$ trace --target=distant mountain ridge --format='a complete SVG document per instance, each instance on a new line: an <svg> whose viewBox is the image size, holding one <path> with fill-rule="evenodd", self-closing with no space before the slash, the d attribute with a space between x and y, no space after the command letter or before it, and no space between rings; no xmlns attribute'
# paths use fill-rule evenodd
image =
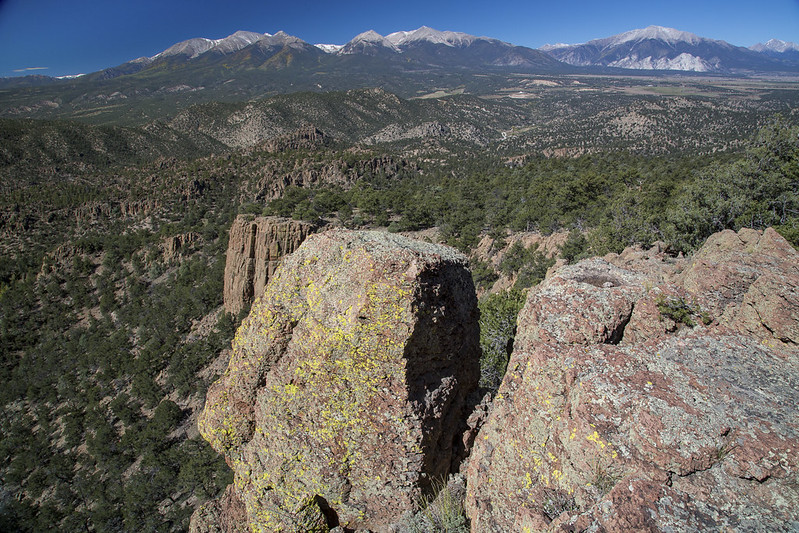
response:
<svg viewBox="0 0 799 533"><path fill-rule="evenodd" d="M766 47L749 49L732 45L724 41L705 38L691 33L659 26L649 26L609 37L593 40L580 44L567 44L547 45L539 49L559 60L575 66L592 67L605 67L644 70L665 70L722 73L768 72L799 69L799 63L793 63L790 57L762 52L775 49Z"/></svg>
<svg viewBox="0 0 799 533"><path fill-rule="evenodd" d="M799 72L799 44L775 39L746 48L671 28L652 26L578 44L545 45L537 50L488 37L453 31L442 31L423 26L413 31L399 31L383 36L373 30L363 32L344 44L312 44L282 31L272 34L240 30L219 40L199 37L179 42L150 57L145 56L94 73L59 77L65 79L105 80L146 71L169 70L196 67L208 68L222 62L226 70L257 69L289 66L297 59L301 65L340 68L353 68L353 57L382 59L390 69L406 70L423 67L488 68L511 68L548 73L573 71L569 67L669 71L686 71L724 73ZM46 83L57 78L26 76L17 78L1 78L4 86L21 86ZM378 65L368 60L355 68L374 69ZM350 56L343 64L332 59Z"/></svg>
<svg viewBox="0 0 799 533"><path fill-rule="evenodd" d="M791 61L799 62L799 44L792 42L785 41L777 39L772 39L764 43L759 43L750 47L751 50L779 59L785 59Z"/></svg>
<svg viewBox="0 0 799 533"><path fill-rule="evenodd" d="M405 98L452 95L464 92L475 95L507 95L504 91L519 76L552 76L590 74L621 74L648 71L687 71L743 75L799 72L799 54L792 43L772 40L759 52L672 29L654 26L579 45L553 45L537 50L492 38L422 27L415 30L394 32L385 36L369 29L344 44L312 44L281 31L274 34L240 31L220 39L194 38L176 43L161 52L79 77L59 79L43 76L0 78L0 116L8 118L42 118L83 117L94 123L142 124L161 116L173 116L179 110L196 103L249 101L298 91L325 92L379 87Z"/></svg>
<svg viewBox="0 0 799 533"><path fill-rule="evenodd" d="M507 43L493 38L475 36L460 32L440 31L423 26L413 31L401 31L383 36L372 30L361 33L343 45L321 44L313 45L281 31L275 34L239 31L223 39L194 38L178 43L151 57L140 58L114 68L105 70L105 77L134 73L166 60L180 60L191 61L197 59L209 60L209 56L224 57L238 54L251 56L252 50L270 48L274 51L285 46L294 46L296 52L302 50L311 56L318 51L330 56L360 56L377 57L387 60L398 59L401 54L403 62L412 66L489 67L503 67L532 68L548 70L563 70L563 66L540 51ZM236 63L236 57L227 57L227 63ZM320 63L327 60L317 58Z"/></svg>

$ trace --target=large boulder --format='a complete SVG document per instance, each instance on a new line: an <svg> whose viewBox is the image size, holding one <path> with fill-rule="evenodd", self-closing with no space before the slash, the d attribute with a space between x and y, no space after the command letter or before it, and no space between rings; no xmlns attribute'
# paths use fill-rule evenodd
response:
<svg viewBox="0 0 799 533"><path fill-rule="evenodd" d="M630 271L621 269L601 259L590 259L574 265L568 265L559 269L544 283L531 292L520 320L526 325L517 332L517 339L529 338L530 342L545 343L550 342L571 344L620 343L625 328L631 317L634 302L645 293L645 277Z"/></svg>
<svg viewBox="0 0 799 533"><path fill-rule="evenodd" d="M746 228L736 233L729 230L712 235L679 277L685 288L695 294L698 302L722 323L733 329L744 331L767 339L772 337L784 342L799 344L799 253L773 229L768 228L763 233Z"/></svg>
<svg viewBox="0 0 799 533"><path fill-rule="evenodd" d="M273 275L282 258L296 250L309 234L314 231L314 226L306 222L276 217L255 217L251 215L239 215L234 221L230 229L224 277L224 306L226 311L235 314L249 307L256 298L261 295L268 281Z"/></svg>
<svg viewBox="0 0 799 533"><path fill-rule="evenodd" d="M796 343L797 311L796 270L799 254L775 232L743 231L714 237L690 260L670 262L651 257L593 259L562 269L530 293L518 321L519 330L506 375L478 437L467 467L468 492L466 506L474 531L795 531L799 526L799 354ZM623 270L611 262L643 265L640 270Z"/></svg>
<svg viewBox="0 0 799 533"><path fill-rule="evenodd" d="M335 230L310 236L293 254L285 258L236 334L230 364L222 378L211 387L198 425L202 434L227 460L235 472L235 499L244 503L249 527L254 531L326 531L331 526L382 531L418 504L420 498L453 469L468 412L467 397L476 389L479 376L479 331L475 292L465 257L453 249L384 233ZM210 505L193 520L215 521L223 506Z"/></svg>

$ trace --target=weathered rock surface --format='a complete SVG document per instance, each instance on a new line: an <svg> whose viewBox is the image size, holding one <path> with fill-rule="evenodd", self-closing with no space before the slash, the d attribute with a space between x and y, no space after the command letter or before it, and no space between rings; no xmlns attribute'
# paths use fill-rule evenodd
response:
<svg viewBox="0 0 799 533"><path fill-rule="evenodd" d="M680 280L686 289L697 295L697 301L722 323L732 328L750 332L762 337L776 337L781 341L799 345L799 253L773 229L769 228L761 233L747 228L737 233L728 230L711 236L680 276Z"/></svg>
<svg viewBox="0 0 799 533"><path fill-rule="evenodd" d="M250 306L255 298L259 296L274 273L282 258L296 250L314 229L313 225L302 221L272 217L254 217L250 215L240 215L234 221L230 230L224 278L224 304L226 311L235 314Z"/></svg>
<svg viewBox="0 0 799 533"><path fill-rule="evenodd" d="M190 533L250 533L245 507L236 493L234 485L229 485L223 495L218 499L207 502L199 507L193 514L189 529Z"/></svg>
<svg viewBox="0 0 799 533"><path fill-rule="evenodd" d="M614 266L601 259L590 259L575 265L562 267L543 284L531 293L519 319L527 326L517 333L517 339L541 343L551 342L572 344L577 343L584 344L603 343L616 344L621 341L624 329L631 316L634 302L645 292L643 276Z"/></svg>
<svg viewBox="0 0 799 533"><path fill-rule="evenodd" d="M452 470L468 411L465 400L476 388L479 375L479 351L476 297L465 257L452 249L384 233L334 230L310 236L275 272L263 296L258 299L235 337L231 362L223 377L210 388L199 426L202 434L227 460L235 472L235 497L244 503L249 527L254 531L326 531L330 527L384 531L417 504L422 493ZM224 516L223 504L209 504L194 514L192 527L197 531L215 531Z"/></svg>
<svg viewBox="0 0 799 533"><path fill-rule="evenodd" d="M799 254L774 231L742 231L716 234L690 261L669 259L659 251L585 261L559 271L531 292L519 319L519 329L507 373L477 439L467 467L468 490L466 506L474 531L796 531L799 526L799 353L796 341L798 302L796 272ZM685 303L692 326L662 316L660 305L671 302ZM699 314L706 313L712 324L704 325Z"/></svg>

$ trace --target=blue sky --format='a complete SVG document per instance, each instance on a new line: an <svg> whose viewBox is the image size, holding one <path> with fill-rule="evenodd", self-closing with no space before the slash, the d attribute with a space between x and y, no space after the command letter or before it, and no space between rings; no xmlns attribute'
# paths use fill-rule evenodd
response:
<svg viewBox="0 0 799 533"><path fill-rule="evenodd" d="M799 0L725 0L618 1L548 0L544 2L518 0L502 2L397 0L393 2L367 1L248 0L244 1L185 0L0 0L0 77L34 73L55 76L96 71L145 55L151 56L177 42L194 37L222 38L238 30L274 33L281 30L312 43L343 44L357 34L370 28L384 35L399 30L411 30L423 25L439 29L489 36L532 48L555 42L578 43L652 25L668 26L745 47L774 38L799 42Z"/></svg>

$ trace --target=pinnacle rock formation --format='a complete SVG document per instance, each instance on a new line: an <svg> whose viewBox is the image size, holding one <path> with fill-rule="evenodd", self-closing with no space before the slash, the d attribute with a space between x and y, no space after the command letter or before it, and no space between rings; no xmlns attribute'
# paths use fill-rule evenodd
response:
<svg viewBox="0 0 799 533"><path fill-rule="evenodd" d="M773 230L729 232L714 235L690 261L670 256L665 250L630 251L561 268L530 293L518 320L518 331L507 372L468 461L466 507L473 532L518 531L794 531L799 524L799 337L799 253Z"/></svg>
<svg viewBox="0 0 799 533"><path fill-rule="evenodd" d="M235 314L249 307L252 303L263 291L268 281L273 275L282 258L297 249L307 236L313 232L314 226L306 222L274 217L254 217L250 215L239 215L234 221L230 230L224 277L224 306L226 311Z"/></svg>
<svg viewBox="0 0 799 533"><path fill-rule="evenodd" d="M334 230L309 236L294 253L284 258L235 336L230 364L223 376L211 387L198 425L202 434L234 469L234 484L220 500L198 508L192 520L192 531L235 531L243 522L253 531L327 531L331 527L385 531L406 512L414 509L436 480L442 479L456 467L464 422L468 416L467 397L476 389L479 376L479 328L475 292L465 257L453 249L386 233Z"/></svg>

